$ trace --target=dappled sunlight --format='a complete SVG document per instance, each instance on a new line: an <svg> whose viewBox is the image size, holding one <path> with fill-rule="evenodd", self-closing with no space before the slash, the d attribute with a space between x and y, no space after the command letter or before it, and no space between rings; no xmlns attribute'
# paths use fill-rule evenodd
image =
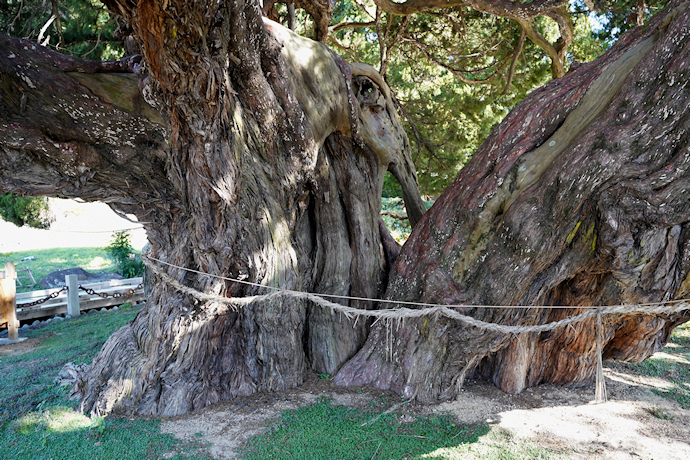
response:
<svg viewBox="0 0 690 460"><path fill-rule="evenodd" d="M61 407L56 407L40 412L31 412L19 418L13 423L16 431L21 434L26 435L35 432L44 430L51 434L54 433L62 433L92 428L95 422L91 419L72 409Z"/></svg>
<svg viewBox="0 0 690 460"><path fill-rule="evenodd" d="M610 369L606 369L605 372L606 378L610 380L632 386L650 388L669 389L673 387L673 383L665 379L657 377L644 375L635 375L624 372L620 372Z"/></svg>
<svg viewBox="0 0 690 460"><path fill-rule="evenodd" d="M100 256L97 256L91 260L85 268L89 270L100 270L113 264L112 263L112 262Z"/></svg>
<svg viewBox="0 0 690 460"><path fill-rule="evenodd" d="M59 433L91 428L96 422L88 417L76 411L67 409L59 409L59 408L44 412L43 416L47 429L52 432Z"/></svg>
<svg viewBox="0 0 690 460"><path fill-rule="evenodd" d="M659 360L678 363L683 364L690 365L690 361L681 356L677 356L673 355L661 351L654 354L650 360Z"/></svg>
<svg viewBox="0 0 690 460"><path fill-rule="evenodd" d="M474 459L493 458L545 458L554 459L567 457L563 451L552 449L546 449L528 441L515 439L508 431L496 426L490 426L490 430L485 434L479 437L475 443L459 443L455 446L442 447L416 458L425 459L464 460L470 458Z"/></svg>

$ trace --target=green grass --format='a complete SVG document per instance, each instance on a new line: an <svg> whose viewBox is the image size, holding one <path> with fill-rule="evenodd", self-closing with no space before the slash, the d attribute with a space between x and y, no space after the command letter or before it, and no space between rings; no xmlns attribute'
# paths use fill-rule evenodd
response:
<svg viewBox="0 0 690 460"><path fill-rule="evenodd" d="M4 426L9 418L18 414L25 414L37 408L66 404L66 393L64 389L54 385L53 380L68 361L76 364L89 363L97 351L113 331L132 320L140 308L122 308L115 312L100 312L81 316L71 320L55 321L34 330L21 331L21 336L31 338L40 338L40 345L34 350L23 354L11 356L0 356L0 400L4 401L0 408L0 426Z"/></svg>
<svg viewBox="0 0 690 460"><path fill-rule="evenodd" d="M137 459L160 458L163 453L174 454L169 458L206 458L201 445L185 444L168 435L160 434L159 420L98 419L86 417L76 411L76 402L68 400L68 388L54 385L54 380L65 362L89 363L111 333L134 318L140 308L125 306L116 311L94 313L70 320L54 321L38 329L23 332L22 336L40 339L39 345L32 351L14 356L0 356L0 443L3 459Z"/></svg>
<svg viewBox="0 0 690 460"><path fill-rule="evenodd" d="M488 426L482 425L472 427L458 425L448 416L434 416L408 424L399 423L396 414L387 414L368 424L377 414L334 404L328 399L321 399L315 404L284 412L281 423L268 434L253 438L243 453L244 459L346 459L371 458L380 453L379 458L401 458L417 456L442 448L475 441L488 431Z"/></svg>
<svg viewBox="0 0 690 460"><path fill-rule="evenodd" d="M5 262L14 262L22 286L17 286L17 292L25 292L43 288L34 286L26 270L27 266L30 269L37 283L44 277L52 271L76 267L80 267L90 272L115 272L117 267L115 262L109 258L104 248L81 247L83 248L61 248L13 252L9 253L0 253L0 266L4 267ZM22 262L22 258L33 256L35 260Z"/></svg>
<svg viewBox="0 0 690 460"><path fill-rule="evenodd" d="M340 405L335 405L328 398L321 398L315 404L283 412L282 420L265 434L250 439L241 452L240 457L246 460L289 459L408 459L525 458L556 458L560 453L523 442L515 442L505 432L492 432L487 424L466 425L458 424L450 415L436 415L416 417L413 422L403 423L398 415L357 409Z"/></svg>
<svg viewBox="0 0 690 460"><path fill-rule="evenodd" d="M676 401L685 409L690 409L690 323L685 323L674 330L666 347L661 351L641 363L625 363L623 366L639 374L661 379L667 381L667 389L653 389L654 392L662 396Z"/></svg>

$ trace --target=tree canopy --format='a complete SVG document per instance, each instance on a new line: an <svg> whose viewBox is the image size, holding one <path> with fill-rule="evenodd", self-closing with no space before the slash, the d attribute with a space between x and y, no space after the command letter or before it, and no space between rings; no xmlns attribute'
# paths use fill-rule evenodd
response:
<svg viewBox="0 0 690 460"><path fill-rule="evenodd" d="M308 2L264 2L264 13L305 36L317 37L351 62L365 62L377 68L393 91L394 99L411 142L422 194L436 195L445 189L498 122L526 95L552 78L553 61L558 59L565 72L571 65L590 61L609 48L621 33L644 22L655 12L663 8L667 1L631 0L603 1L537 1L520 8L499 10L503 2L474 1L408 2L346 0L317 2L311 8ZM47 0L28 2L0 1L0 33L34 40L60 52L98 60L115 59L137 50L127 24L98 0ZM401 193L394 181L387 180L385 193L393 196Z"/></svg>

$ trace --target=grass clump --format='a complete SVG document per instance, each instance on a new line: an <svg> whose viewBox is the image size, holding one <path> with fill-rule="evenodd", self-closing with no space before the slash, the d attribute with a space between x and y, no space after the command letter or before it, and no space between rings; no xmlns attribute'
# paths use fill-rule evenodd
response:
<svg viewBox="0 0 690 460"><path fill-rule="evenodd" d="M457 425L450 416L433 416L407 424L400 423L396 414L385 414L372 421L378 414L344 406L334 405L331 400L322 398L315 404L283 412L282 421L268 433L251 439L241 454L244 459L312 459L407 458L413 458L436 449L475 441L489 429L485 425L471 426Z"/></svg>
<svg viewBox="0 0 690 460"><path fill-rule="evenodd" d="M165 452L170 453L165 458L203 458L203 454L195 451L193 445L182 445L171 436L160 434L160 420L92 419L76 412L72 408L55 406L40 412L32 412L13 422L2 434L5 458L40 459L143 459L158 459Z"/></svg>
<svg viewBox="0 0 690 460"><path fill-rule="evenodd" d="M0 443L3 459L149 459L160 458L165 453L167 458L207 458L201 443L185 444L168 435L160 434L159 420L139 420L90 418L79 413L75 401L69 401L68 387L59 387L53 382L66 362L89 363L112 332L134 319L140 308L130 306L116 311L96 312L69 320L55 321L34 330L23 331L22 336L38 341L33 349L25 353L12 355L0 355L0 397Z"/></svg>
<svg viewBox="0 0 690 460"><path fill-rule="evenodd" d="M22 333L24 337L39 339L41 343L34 349L26 353L7 356L0 355L0 375L4 375L0 382L0 400L4 401L0 408L0 427L4 426L12 417L22 416L33 410L40 410L54 406L73 406L67 399L67 389L57 386L52 382L64 365L69 362L77 364L90 363L95 354L113 331L132 320L139 310L137 307L113 312L93 313L70 320L54 321L42 327Z"/></svg>

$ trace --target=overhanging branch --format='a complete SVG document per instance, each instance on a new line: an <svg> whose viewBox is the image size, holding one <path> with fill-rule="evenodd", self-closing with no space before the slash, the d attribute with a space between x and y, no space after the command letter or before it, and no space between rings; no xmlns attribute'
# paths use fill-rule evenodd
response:
<svg viewBox="0 0 690 460"><path fill-rule="evenodd" d="M120 61L97 62L62 55L29 41L0 36L0 93L0 190L35 195L48 195L99 200L131 206L154 205L168 200L174 193L165 176L166 129L163 117L146 103L139 93L137 76L130 71L137 66L140 58L131 58Z"/></svg>
<svg viewBox="0 0 690 460"><path fill-rule="evenodd" d="M567 0L535 0L527 4L515 3L509 0L410 0L400 3L394 2L391 0L374 0L374 3L382 9L387 12L399 15L409 15L422 12L458 6L466 6L476 10L486 12L498 16L516 19L522 19L533 18L544 14L549 10L563 6L567 4Z"/></svg>

